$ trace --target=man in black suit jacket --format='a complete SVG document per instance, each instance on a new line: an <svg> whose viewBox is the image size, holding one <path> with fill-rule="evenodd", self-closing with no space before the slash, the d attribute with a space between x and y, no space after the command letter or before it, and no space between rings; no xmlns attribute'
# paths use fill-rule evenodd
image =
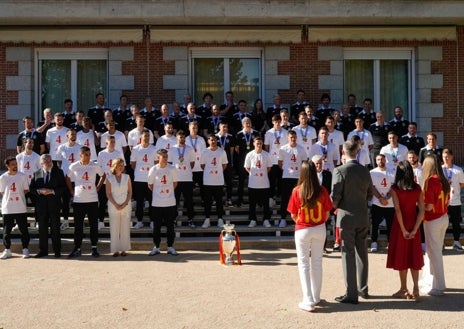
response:
<svg viewBox="0 0 464 329"><path fill-rule="evenodd" d="M356 160L358 148L358 144L349 141L344 143L343 147L343 151L347 160L346 164L335 168L332 177L332 191L331 195L334 207L338 209L337 220L337 224L339 224L342 247L342 262L345 281L346 291L345 295L335 298L337 302L356 304L358 303L358 294L364 298L368 298L368 257L366 240L368 235L369 227L368 209L367 205L368 201L372 199L373 193L373 187L370 174L367 168L359 164Z"/></svg>
<svg viewBox="0 0 464 329"><path fill-rule="evenodd" d="M317 173L318 178L320 185L327 189L327 190L330 196L332 185L331 187L332 181L332 176L331 172L327 170L323 170L323 158L321 155L317 154L311 158L311 160L315 165ZM327 241L328 243L327 236L324 243L324 253L328 254L329 252L326 247L327 247ZM331 220L329 219L326 223L326 227L327 229L331 229ZM333 209L330 214L333 215Z"/></svg>
<svg viewBox="0 0 464 329"><path fill-rule="evenodd" d="M40 159L42 168L36 171L33 176L30 185L30 192L37 197L35 205L39 224L39 253L34 257L38 258L48 256L48 227L50 226L53 250L54 248L55 257L61 257L60 215L61 209L61 197L66 188L65 178L62 170L53 166L50 154L43 154Z"/></svg>

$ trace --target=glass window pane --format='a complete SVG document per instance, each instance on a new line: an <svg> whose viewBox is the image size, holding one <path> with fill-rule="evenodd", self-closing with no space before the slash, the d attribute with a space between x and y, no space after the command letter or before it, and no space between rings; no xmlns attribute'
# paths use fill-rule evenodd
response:
<svg viewBox="0 0 464 329"><path fill-rule="evenodd" d="M100 92L106 95L107 89L107 60L79 60L77 63L77 88L78 92L77 99L77 109L85 110L95 105L95 95Z"/></svg>
<svg viewBox="0 0 464 329"><path fill-rule="evenodd" d="M221 58L195 58L194 61L194 101L197 106L200 106L203 102L202 97L207 91L213 95L213 103L218 104L222 103L224 96L224 60Z"/></svg>
<svg viewBox="0 0 464 329"><path fill-rule="evenodd" d="M348 95L352 94L356 95L358 105L362 106L363 100L366 98L374 99L374 85L373 60L345 60L345 70L344 93L344 100L346 101Z"/></svg>
<svg viewBox="0 0 464 329"><path fill-rule="evenodd" d="M68 60L41 60L41 105L43 109L48 107L52 109L54 113L62 111L64 99L71 97L71 62Z"/></svg>
<svg viewBox="0 0 464 329"><path fill-rule="evenodd" d="M407 118L409 113L408 100L408 60L380 60L380 107L383 111L387 120L393 119L393 110L395 106L402 106L405 118Z"/></svg>
<svg viewBox="0 0 464 329"><path fill-rule="evenodd" d="M244 59L235 58L233 59L229 59L230 81L230 88L234 95L234 99L237 101L243 99L247 101L249 107L253 105L255 100L259 98L260 92L260 60L256 58Z"/></svg>

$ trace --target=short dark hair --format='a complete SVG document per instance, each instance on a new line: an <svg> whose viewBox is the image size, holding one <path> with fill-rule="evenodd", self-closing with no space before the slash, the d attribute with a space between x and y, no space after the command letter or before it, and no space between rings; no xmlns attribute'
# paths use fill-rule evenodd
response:
<svg viewBox="0 0 464 329"><path fill-rule="evenodd" d="M8 157L4 160L4 164L8 166L13 160L16 161L16 157L14 156L10 156Z"/></svg>

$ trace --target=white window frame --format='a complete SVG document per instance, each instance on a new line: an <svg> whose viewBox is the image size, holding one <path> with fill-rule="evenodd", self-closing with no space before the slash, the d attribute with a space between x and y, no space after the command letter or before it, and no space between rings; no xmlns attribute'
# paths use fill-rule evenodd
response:
<svg viewBox="0 0 464 329"><path fill-rule="evenodd" d="M209 47L203 48L189 48L189 70L190 74L189 85L189 89L194 99L195 99L194 90L194 58L220 58L224 59L224 93L230 90L229 61L226 59L235 58L260 58L260 72L259 72L261 84L260 85L260 93L259 98L263 99L265 87L264 82L264 48L259 48L255 47L251 48L239 48L217 47ZM225 102L225 94L224 96L223 103Z"/></svg>
<svg viewBox="0 0 464 329"><path fill-rule="evenodd" d="M374 80L373 109L379 109L380 91L380 60L408 60L408 84L409 88L408 93L408 106L409 110L408 117L410 121L416 121L416 105L415 98L416 100L415 72L415 54L413 48L380 48L376 49L368 48L346 48L344 51L344 60L373 60Z"/></svg>
<svg viewBox="0 0 464 329"><path fill-rule="evenodd" d="M35 77L37 77L34 84L36 99L36 109L35 107L36 118L41 118L42 114L42 109L40 88L41 80L41 60L71 60L71 78L71 90L71 98L74 104L76 104L78 91L77 88L77 60L106 60L109 64L109 50L105 48L69 48L65 49L45 48L39 48L35 50ZM107 70L107 89L104 94L108 96L109 84L109 67ZM55 109L59 111L62 109Z"/></svg>

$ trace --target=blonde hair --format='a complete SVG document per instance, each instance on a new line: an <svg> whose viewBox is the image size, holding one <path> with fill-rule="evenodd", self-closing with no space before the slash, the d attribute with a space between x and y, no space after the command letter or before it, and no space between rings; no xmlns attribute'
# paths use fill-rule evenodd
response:
<svg viewBox="0 0 464 329"><path fill-rule="evenodd" d="M427 190L429 180L432 175L437 175L442 185L442 188L445 195L449 195L451 189L448 181L444 175L442 168L439 164L436 155L430 155L426 156L422 164L423 179L422 188L424 192Z"/></svg>
<svg viewBox="0 0 464 329"><path fill-rule="evenodd" d="M121 158L117 158L113 160L110 170L113 175L115 175L116 171L116 169L121 163L124 164L124 159Z"/></svg>

